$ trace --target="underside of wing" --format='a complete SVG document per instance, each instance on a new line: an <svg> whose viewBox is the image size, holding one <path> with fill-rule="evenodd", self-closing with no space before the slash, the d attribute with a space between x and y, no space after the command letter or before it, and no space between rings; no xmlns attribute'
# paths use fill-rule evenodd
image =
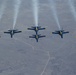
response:
<svg viewBox="0 0 76 75"><path fill-rule="evenodd" d="M57 30L56 32L52 32L52 34L58 34Z"/></svg>
<svg viewBox="0 0 76 75"><path fill-rule="evenodd" d="M39 36L39 38L46 37L44 34L43 36Z"/></svg>
<svg viewBox="0 0 76 75"><path fill-rule="evenodd" d="M13 33L21 33L23 31L16 31Z"/></svg>
<svg viewBox="0 0 76 75"><path fill-rule="evenodd" d="M9 34L11 32L3 32Z"/></svg>
<svg viewBox="0 0 76 75"><path fill-rule="evenodd" d="M29 36L29 38L35 38L35 36Z"/></svg>
<svg viewBox="0 0 76 75"><path fill-rule="evenodd" d="M69 31L65 32L62 33L64 34L69 33Z"/></svg>
<svg viewBox="0 0 76 75"><path fill-rule="evenodd" d="M39 30L44 30L46 28L39 28Z"/></svg>
<svg viewBox="0 0 76 75"><path fill-rule="evenodd" d="M34 30L33 26L32 28L26 28L29 30Z"/></svg>

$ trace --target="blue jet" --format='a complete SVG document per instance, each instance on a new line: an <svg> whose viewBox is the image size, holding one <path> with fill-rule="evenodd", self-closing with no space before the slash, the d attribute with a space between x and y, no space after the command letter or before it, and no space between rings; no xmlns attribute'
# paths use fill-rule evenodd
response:
<svg viewBox="0 0 76 75"><path fill-rule="evenodd" d="M43 37L47 37L45 35L37 34L36 35L30 36L28 37L31 38L35 38L36 40L37 43L38 41L38 39Z"/></svg>
<svg viewBox="0 0 76 75"><path fill-rule="evenodd" d="M69 31L66 31L66 32L62 29L63 30L59 30L51 33L54 34L58 34L62 37L60 38L63 38L63 34L69 33Z"/></svg>
<svg viewBox="0 0 76 75"><path fill-rule="evenodd" d="M23 31L18 31L17 29L15 30L8 30L7 32L3 32L9 34L11 35L11 38L13 38L13 35L16 33L21 33Z"/></svg>
<svg viewBox="0 0 76 75"><path fill-rule="evenodd" d="M41 26L33 26L30 28L26 28L29 30L34 30L36 33L37 35L39 30L44 30L46 28L41 28Z"/></svg>

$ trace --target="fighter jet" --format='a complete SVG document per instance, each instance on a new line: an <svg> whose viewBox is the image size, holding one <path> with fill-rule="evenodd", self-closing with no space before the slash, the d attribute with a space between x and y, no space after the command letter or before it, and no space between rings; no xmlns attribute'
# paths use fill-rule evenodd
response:
<svg viewBox="0 0 76 75"><path fill-rule="evenodd" d="M66 31L66 32L62 29L63 30L59 30L51 33L54 34L58 34L62 37L60 38L63 38L63 34L69 33L69 31Z"/></svg>
<svg viewBox="0 0 76 75"><path fill-rule="evenodd" d="M36 40L37 43L38 41L38 39L43 37L47 37L45 35L37 34L39 35L35 34L37 35L29 36L29 38L35 38Z"/></svg>
<svg viewBox="0 0 76 75"><path fill-rule="evenodd" d="M34 30L36 33L37 34L39 30L44 30L46 28L41 28L41 26L33 26L30 28L26 28L29 30Z"/></svg>
<svg viewBox="0 0 76 75"><path fill-rule="evenodd" d="M11 38L13 38L13 35L16 33L21 33L23 31L18 31L17 29L15 30L8 30L7 32L3 32L9 34L11 35Z"/></svg>

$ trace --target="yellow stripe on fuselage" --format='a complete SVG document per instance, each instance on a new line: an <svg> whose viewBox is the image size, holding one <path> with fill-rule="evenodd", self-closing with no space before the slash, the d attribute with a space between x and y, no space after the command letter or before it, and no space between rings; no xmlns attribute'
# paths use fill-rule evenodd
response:
<svg viewBox="0 0 76 75"><path fill-rule="evenodd" d="M38 28L36 26L36 30L38 30Z"/></svg>
<svg viewBox="0 0 76 75"><path fill-rule="evenodd" d="M60 35L62 35L62 32L60 30Z"/></svg>
<svg viewBox="0 0 76 75"><path fill-rule="evenodd" d="M37 40L38 39L38 35L36 35Z"/></svg>

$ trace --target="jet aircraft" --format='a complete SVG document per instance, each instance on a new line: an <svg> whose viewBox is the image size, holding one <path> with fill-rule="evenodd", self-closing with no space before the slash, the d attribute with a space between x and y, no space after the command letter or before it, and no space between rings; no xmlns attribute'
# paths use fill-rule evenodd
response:
<svg viewBox="0 0 76 75"><path fill-rule="evenodd" d="M59 30L51 33L54 34L58 34L62 37L60 38L63 38L63 34L69 33L69 31L66 31L66 32L62 29L63 30Z"/></svg>
<svg viewBox="0 0 76 75"><path fill-rule="evenodd" d="M39 30L44 30L46 28L41 28L41 26L33 26L30 28L26 28L29 30L34 30L36 33L37 34Z"/></svg>
<svg viewBox="0 0 76 75"><path fill-rule="evenodd" d="M29 38L35 38L36 40L37 43L38 41L38 39L43 37L47 37L45 35L37 34L39 35L35 34L37 35L29 36Z"/></svg>
<svg viewBox="0 0 76 75"><path fill-rule="evenodd" d="M7 32L3 32L9 34L11 35L11 38L13 38L13 35L16 33L21 33L23 31L18 31L17 29L15 30L8 30Z"/></svg>

